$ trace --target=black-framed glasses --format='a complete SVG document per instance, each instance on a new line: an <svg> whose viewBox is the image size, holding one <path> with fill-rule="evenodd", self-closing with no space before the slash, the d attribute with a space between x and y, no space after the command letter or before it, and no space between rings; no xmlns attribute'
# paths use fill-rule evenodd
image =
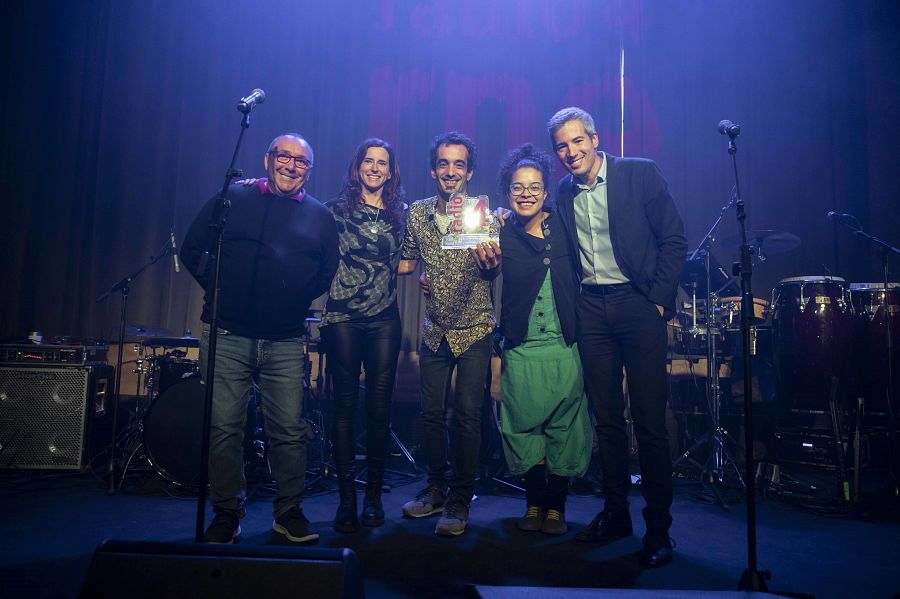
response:
<svg viewBox="0 0 900 599"><path fill-rule="evenodd" d="M533 183L527 187L519 183L515 183L509 186L510 194L516 197L521 196L526 190L533 196L540 195L544 190L543 184L537 183Z"/></svg>
<svg viewBox="0 0 900 599"><path fill-rule="evenodd" d="M312 163L304 157L297 157L285 152L271 151L268 153L273 156L276 162L282 164L288 164L293 160L295 167L304 171L312 167Z"/></svg>

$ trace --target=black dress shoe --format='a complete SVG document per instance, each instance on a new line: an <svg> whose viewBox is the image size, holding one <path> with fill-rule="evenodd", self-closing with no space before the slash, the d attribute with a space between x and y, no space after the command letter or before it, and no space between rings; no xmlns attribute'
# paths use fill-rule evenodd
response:
<svg viewBox="0 0 900 599"><path fill-rule="evenodd" d="M575 534L575 540L581 542L597 543L602 545L611 543L615 541L632 535L633 533L631 521L629 517L620 517L612 516L609 512L603 511L598 514L587 527Z"/></svg>
<svg viewBox="0 0 900 599"><path fill-rule="evenodd" d="M662 538L655 538L652 537L644 539L643 546L639 553L640 560L645 566L654 568L664 566L670 563L673 557L673 547L671 542L668 537Z"/></svg>

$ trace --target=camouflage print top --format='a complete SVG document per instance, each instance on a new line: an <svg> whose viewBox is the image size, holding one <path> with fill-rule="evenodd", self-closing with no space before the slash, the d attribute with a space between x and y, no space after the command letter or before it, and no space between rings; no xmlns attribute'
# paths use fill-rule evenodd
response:
<svg viewBox="0 0 900 599"><path fill-rule="evenodd" d="M439 230L435 216L437 197L432 197L413 203L409 211L406 234L402 245L401 258L407 260L421 260L430 286L430 294L426 301L423 335L423 342L433 351L437 351L443 338L447 339L448 345L455 356L462 354L474 343L493 331L495 323L490 293L490 282L482 278L476 265L467 250L441 250L441 238L444 232Z"/></svg>

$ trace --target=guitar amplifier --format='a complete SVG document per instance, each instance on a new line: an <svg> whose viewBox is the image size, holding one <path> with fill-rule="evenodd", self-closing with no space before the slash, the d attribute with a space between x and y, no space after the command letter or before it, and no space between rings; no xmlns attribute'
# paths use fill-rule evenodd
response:
<svg viewBox="0 0 900 599"><path fill-rule="evenodd" d="M27 364L54 366L86 366L104 364L107 360L108 345L85 345L81 344L69 345L45 344L5 344L0 346L0 364L6 365Z"/></svg>
<svg viewBox="0 0 900 599"><path fill-rule="evenodd" d="M0 468L66 470L81 470L89 464L90 459L105 447L111 434L112 406L114 390L114 367L107 365L59 367L37 366L14 366L0 365Z"/></svg>

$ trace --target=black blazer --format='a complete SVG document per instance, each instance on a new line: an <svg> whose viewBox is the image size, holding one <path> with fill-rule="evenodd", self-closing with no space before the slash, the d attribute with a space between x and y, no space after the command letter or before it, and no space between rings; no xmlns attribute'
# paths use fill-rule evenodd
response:
<svg viewBox="0 0 900 599"><path fill-rule="evenodd" d="M664 307L666 320L674 316L676 290L686 258L687 246L683 223L664 179L655 163L649 159L620 157L604 154L607 161L607 188L611 243L617 265L634 287L650 301ZM574 213L574 197L579 193L574 178L571 174L561 180L558 188L557 205L580 280L582 275Z"/></svg>

